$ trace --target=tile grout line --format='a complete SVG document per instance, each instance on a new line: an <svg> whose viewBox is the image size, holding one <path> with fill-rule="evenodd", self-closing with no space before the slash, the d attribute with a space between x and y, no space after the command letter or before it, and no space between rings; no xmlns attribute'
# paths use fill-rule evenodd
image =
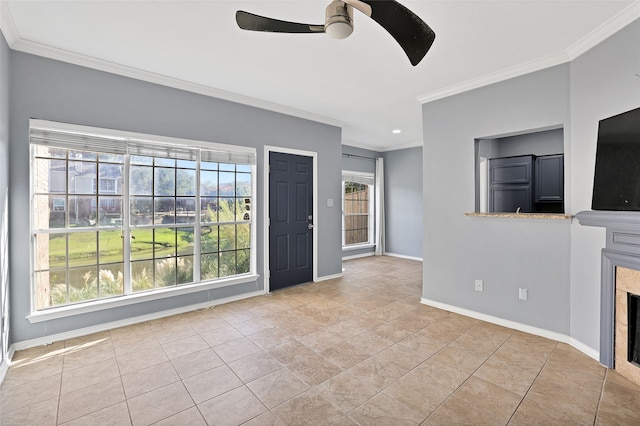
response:
<svg viewBox="0 0 640 426"><path fill-rule="evenodd" d="M546 357L545 361L526 391L522 397L521 401L519 403L510 417L507 422L507 426L509 424L515 415L518 411L518 410L525 400L531 388L549 361L553 352L557 346L557 342L556 342L553 348L550 352L548 356Z"/></svg>
<svg viewBox="0 0 640 426"><path fill-rule="evenodd" d="M455 390L451 392L447 398L442 402L429 414L425 420L429 419L432 415L450 399L452 398L454 393L459 389L472 377L474 377L475 372L477 372L505 343L513 337L513 332L509 337L492 352L473 372L469 374L469 375ZM465 333L461 334L461 336L469 331L475 327L475 326L467 330ZM445 346L447 347L457 339L457 338ZM486 410L482 409L481 410L486 412ZM477 378L483 380L485 379ZM502 387L498 385L497 386ZM490 383L492 382L487 382ZM514 412L515 414L515 409Z"/></svg>
<svg viewBox="0 0 640 426"><path fill-rule="evenodd" d="M534 384L544 369L548 364L554 352L558 346L558 342L556 342L552 350L542 366L536 375L536 376L527 390L520 403L509 420L510 423L518 408L522 405ZM570 414L559 411L555 408L548 407L536 401L533 401L538 404L551 410L556 411L562 414L566 415L570 415Z"/></svg>
<svg viewBox="0 0 640 426"><path fill-rule="evenodd" d="M607 370L606 368L604 377L602 382L601 389L599 397L593 424L595 425L597 422L600 410L600 405L602 401L604 394L605 386L607 379L607 378L610 373L608 368Z"/></svg>

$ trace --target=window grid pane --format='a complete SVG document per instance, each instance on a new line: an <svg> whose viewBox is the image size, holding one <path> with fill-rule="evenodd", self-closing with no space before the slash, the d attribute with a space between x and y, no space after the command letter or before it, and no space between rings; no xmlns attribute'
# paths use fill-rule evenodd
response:
<svg viewBox="0 0 640 426"><path fill-rule="evenodd" d="M131 280L132 293L250 273L251 246L252 168L250 164L205 163L170 158L126 155L72 150L33 145L33 210L35 265L33 291L36 310L124 295L127 281ZM130 259L124 259L124 226L131 226ZM127 211L123 207L124 184L129 187L129 203ZM200 247L194 247L195 231L200 233ZM199 261L200 277L194 277L194 263ZM125 162L131 163L126 175ZM195 177L200 176L199 188ZM130 278L124 275L130 269ZM131 268L124 268L128 261Z"/></svg>

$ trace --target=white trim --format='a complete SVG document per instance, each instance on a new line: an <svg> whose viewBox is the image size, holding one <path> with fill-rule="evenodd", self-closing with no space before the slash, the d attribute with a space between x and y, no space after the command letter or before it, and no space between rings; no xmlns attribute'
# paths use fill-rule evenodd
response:
<svg viewBox="0 0 640 426"><path fill-rule="evenodd" d="M430 306L456 313L483 321L488 322L532 334L551 339L560 342L569 343L570 338L567 335L543 329L494 316L443 303L424 298L421 298L421 303Z"/></svg>
<svg viewBox="0 0 640 426"><path fill-rule="evenodd" d="M566 52L570 60L574 60L617 32L640 17L640 1L635 1L617 14L566 49Z"/></svg>
<svg viewBox="0 0 640 426"><path fill-rule="evenodd" d="M398 151L402 149L421 148L424 146L424 141L419 140L421 141L417 141L400 145L391 145L380 148L381 151L384 152L394 151ZM422 120L420 120L420 124L422 124Z"/></svg>
<svg viewBox="0 0 640 426"><path fill-rule="evenodd" d="M362 249L375 248L375 244L371 243L366 243L362 244L345 246L342 246L342 251L349 251L358 250Z"/></svg>
<svg viewBox="0 0 640 426"><path fill-rule="evenodd" d="M527 135L533 133L543 132L547 131L560 129L564 129L564 124L560 123L544 126L524 129L520 128L516 130L502 133L480 136L474 138L475 140L504 138L523 135Z"/></svg>
<svg viewBox="0 0 640 426"><path fill-rule="evenodd" d="M344 146L348 146L363 149L379 152L380 147L356 141L344 139L342 139L341 145Z"/></svg>
<svg viewBox="0 0 640 426"><path fill-rule="evenodd" d="M346 174L349 178L350 175L356 176L367 177L372 179L375 177L375 173L371 172L366 172L354 171L343 169L341 173L342 173L343 179ZM345 154L347 156L352 155L354 154Z"/></svg>
<svg viewBox="0 0 640 426"><path fill-rule="evenodd" d="M565 52L561 52L502 69L495 72L471 79L432 92L417 96L418 103L424 104L458 94L517 77L554 66L569 62L569 58Z"/></svg>
<svg viewBox="0 0 640 426"><path fill-rule="evenodd" d="M8 5L7 1L3 0L0 3L0 28L9 46L11 46L17 42L20 38L19 34L15 25L12 14Z"/></svg>
<svg viewBox="0 0 640 426"><path fill-rule="evenodd" d="M386 252L382 255L393 257L405 259L418 261L423 262L423 258L422 257L418 257L400 254L388 252Z"/></svg>
<svg viewBox="0 0 640 426"><path fill-rule="evenodd" d="M599 361L600 356L599 355L599 351L590 347L583 343L572 337L569 337L569 344L576 349L597 361Z"/></svg>
<svg viewBox="0 0 640 426"><path fill-rule="evenodd" d="M138 293L130 293L130 283L125 284L125 294L113 297L54 307L49 309L36 310L34 294L35 290L34 263L35 254L33 242L30 257L32 275L31 292L31 311L26 317L31 323L35 323L108 309L162 299L245 283L255 283L258 290L257 281L259 277L256 270L256 223L253 219L250 223L251 230L250 255L250 273L216 280L200 281L194 283L157 289ZM257 148L146 134L35 119L29 119L30 129L36 128L45 131L67 132L94 137L105 137L125 143L133 141L147 143L154 147L161 143L170 146L181 145L191 147L199 147L213 151L218 150L233 154L240 153L250 157L252 190L251 199L257 199L256 185L257 167ZM125 272L129 271L130 264L129 250L125 245ZM34 229L32 216L30 220L32 233L46 233L55 231ZM30 172L30 199L33 200L33 176ZM130 241L129 236L131 227L124 228L126 241ZM199 235L200 223L198 220L194 225L195 234ZM122 212L128 217L128 202ZM128 189L125 189L124 196L128 200ZM128 160L125 165L128 173ZM172 224L168 228L176 228ZM66 228L66 232L74 232ZM34 161L32 155L30 161ZM199 196L199 190L195 193Z"/></svg>
<svg viewBox="0 0 640 426"><path fill-rule="evenodd" d="M568 344L581 352L597 361L600 358L598 352L593 349L574 339L567 335L536 327L478 312L439 302L424 298L421 298L420 303L437 308L452 312L483 321L513 329L521 331L530 334L539 336L560 342Z"/></svg>
<svg viewBox="0 0 640 426"><path fill-rule="evenodd" d="M418 101L423 104L427 103L472 90L492 84L572 61L640 17L640 1L635 1L610 19L564 50L550 55L512 66L475 78L470 79L417 97Z"/></svg>
<svg viewBox="0 0 640 426"><path fill-rule="evenodd" d="M377 188L376 184L377 177L375 173L346 170L342 170L341 177L341 245L342 251L363 249L373 247L375 250L374 233L374 224L377 211L374 204L378 199L373 195L377 195ZM369 193L368 213L358 213L346 214L345 203L346 194L345 189L345 182L353 182L367 186ZM348 245L345 244L346 220L346 216L366 216L368 217L368 237L366 242L359 243ZM370 179L370 183L365 181ZM375 159L376 163L379 160ZM373 214L370 212L376 212Z"/></svg>
<svg viewBox="0 0 640 426"><path fill-rule="evenodd" d="M105 138L113 140L121 139L123 143L128 142L132 139L136 142L144 142L153 145L162 145L169 146L180 145L188 147L195 147L213 151L221 151L257 155L257 149L253 147L200 140L173 137L129 131L89 126L31 118L29 121L29 128L36 128L40 130L47 130L83 134Z"/></svg>
<svg viewBox="0 0 640 426"><path fill-rule="evenodd" d="M197 310L210 308L214 306L263 295L263 291L255 291L257 292L246 293L221 299L217 299L186 306L152 313L88 327L78 329L14 343L10 347L15 351L22 350L59 341L88 335L117 328L176 315Z"/></svg>
<svg viewBox="0 0 640 426"><path fill-rule="evenodd" d="M167 288L163 288L141 293L119 296L113 298L103 299L71 305L67 305L39 311L35 311L25 317L32 323L35 323L108 309L135 304L174 297L186 294L199 292L246 283L257 282L259 275L253 274L229 279L218 280L214 282L193 284Z"/></svg>
<svg viewBox="0 0 640 426"><path fill-rule="evenodd" d="M263 172L263 209L264 213L263 240L264 247L263 248L264 257L263 262L264 289L265 293L270 293L269 252L269 156L270 152L282 153L310 157L312 158L313 166L313 222L314 226L312 231L313 235L313 282L318 282L318 236L319 222L318 213L319 209L318 202L318 153L314 151L309 151L268 145L264 145Z"/></svg>
<svg viewBox="0 0 640 426"><path fill-rule="evenodd" d="M372 251L370 252L353 255L348 256L344 256L342 257L342 261L346 261L361 258L374 256L375 253Z"/></svg>
<svg viewBox="0 0 640 426"><path fill-rule="evenodd" d="M60 61L114 74L173 88L254 107L335 126L341 128L346 126L345 122L329 117L271 102L231 92L200 84L189 82L181 79L136 68L53 47L29 40L22 39L18 36L11 42L7 40L10 48L14 50Z"/></svg>
<svg viewBox="0 0 640 426"><path fill-rule="evenodd" d="M344 275L343 273L337 273L339 274L335 274L318 277L315 282L319 282L324 281L341 278L345 276Z"/></svg>
<svg viewBox="0 0 640 426"><path fill-rule="evenodd" d="M8 370L10 364L11 358L7 357L8 358L3 359L2 363L0 363L0 385L1 385L5 377Z"/></svg>
<svg viewBox="0 0 640 426"><path fill-rule="evenodd" d="M400 145L395 145L383 146L383 147L371 145L351 140L347 140L343 139L341 143L342 146L346 146L369 150L376 152L381 153L400 150L413 148L418 147L423 147L423 140L418 141L410 142Z"/></svg>
<svg viewBox="0 0 640 426"><path fill-rule="evenodd" d="M409 142L401 145L392 145L381 147L378 148L378 151L383 152L395 151L400 150L413 148L418 147L423 147L424 144L422 140L418 140L420 141ZM420 124L422 124L422 120L420 120Z"/></svg>

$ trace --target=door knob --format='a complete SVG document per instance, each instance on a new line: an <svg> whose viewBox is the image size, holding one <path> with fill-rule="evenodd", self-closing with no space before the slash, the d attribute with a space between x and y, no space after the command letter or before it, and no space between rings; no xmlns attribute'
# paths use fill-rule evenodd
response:
<svg viewBox="0 0 640 426"><path fill-rule="evenodd" d="M308 229L310 229L310 230L314 228L314 225L312 224L308 224Z"/></svg>

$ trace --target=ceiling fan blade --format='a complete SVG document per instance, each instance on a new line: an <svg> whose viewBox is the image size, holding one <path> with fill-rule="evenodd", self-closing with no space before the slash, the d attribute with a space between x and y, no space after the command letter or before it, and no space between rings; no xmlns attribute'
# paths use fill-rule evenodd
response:
<svg viewBox="0 0 640 426"><path fill-rule="evenodd" d="M324 25L316 25L290 22L269 18L242 11L236 11L236 21L239 27L244 30L286 33L324 33Z"/></svg>
<svg viewBox="0 0 640 426"><path fill-rule="evenodd" d="M419 17L414 13L396 1L392 0L358 0L371 6L371 18L384 28L400 45L404 50L413 66L417 65L424 57L434 42L435 34L433 30Z"/></svg>

